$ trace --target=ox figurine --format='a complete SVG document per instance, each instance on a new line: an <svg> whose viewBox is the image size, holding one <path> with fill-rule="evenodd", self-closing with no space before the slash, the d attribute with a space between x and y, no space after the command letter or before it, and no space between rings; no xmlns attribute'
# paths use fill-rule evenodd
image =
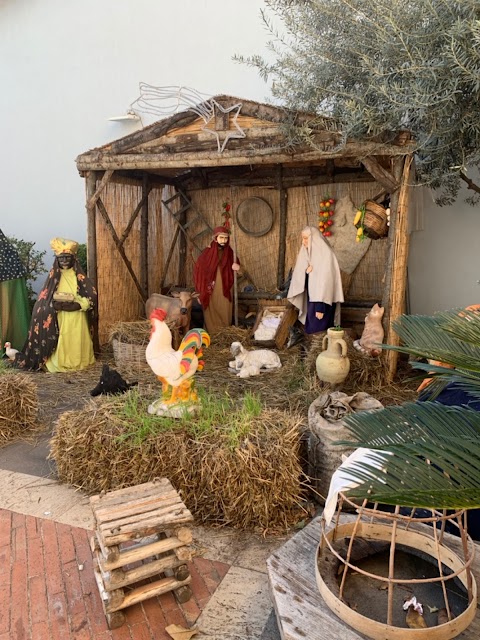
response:
<svg viewBox="0 0 480 640"><path fill-rule="evenodd" d="M125 392L138 384L137 382L131 383L126 382L119 372L110 368L107 364L103 364L102 371L100 379L96 387L90 391L90 395L94 397L103 394L109 395L126 393Z"/></svg>
<svg viewBox="0 0 480 640"><path fill-rule="evenodd" d="M190 327L192 306L193 300L198 299L200 293L185 291L171 293L172 297L156 293L152 294L148 299L145 306L147 319L149 318L153 310L157 308L161 308L165 310L167 314L165 322L174 321L180 335L183 337Z"/></svg>

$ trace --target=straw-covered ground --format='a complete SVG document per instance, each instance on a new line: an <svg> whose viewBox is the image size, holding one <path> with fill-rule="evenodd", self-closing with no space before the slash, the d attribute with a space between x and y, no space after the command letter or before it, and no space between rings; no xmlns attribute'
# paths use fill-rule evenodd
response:
<svg viewBox="0 0 480 640"><path fill-rule="evenodd" d="M309 515L300 453L301 437L307 426L308 406L325 388L315 375L315 358L321 350L321 339L315 338L304 345L280 352L283 368L243 380L228 372L231 343L237 340L252 348L247 330L231 327L212 337L212 345L205 352L205 369L195 377L203 407L198 417L176 420L148 415L148 404L159 397L160 386L148 366L136 360L115 360L112 350L105 350L98 362L87 370L70 374L22 373L0 374L0 385L9 377L21 376L23 387L16 383L1 397L7 406L18 389L32 391L19 393L14 406L34 407L36 429L40 420L44 430L52 429L51 456L55 461L59 479L92 493L145 482L160 476L167 476L181 492L185 502L200 522L268 531L283 530ZM347 394L366 390L386 405L415 398L414 388L417 383L406 383L400 379L386 386L383 359L372 360L355 351L348 337L351 372L342 389ZM138 386L122 396L90 398L89 392L98 382L103 361L111 364L130 381L138 381ZM149 334L148 322L118 325L113 335L118 339L144 346ZM0 442L5 441L0 421ZM16 438L10 432L7 439Z"/></svg>

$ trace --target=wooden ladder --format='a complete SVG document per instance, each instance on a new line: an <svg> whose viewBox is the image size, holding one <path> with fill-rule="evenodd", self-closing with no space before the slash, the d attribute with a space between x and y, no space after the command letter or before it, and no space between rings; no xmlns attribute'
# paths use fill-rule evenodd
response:
<svg viewBox="0 0 480 640"><path fill-rule="evenodd" d="M181 189L177 188L177 192L173 196L166 200L162 200L162 203L178 224L178 230L181 230L187 239L201 252L204 247L198 244L197 240L207 234L213 234L213 229L205 218L194 206L192 202L188 197ZM201 230L193 235L190 235L189 228L198 221L203 222ZM185 223L181 223L181 215L191 209L194 215ZM180 207L178 211L173 211L171 205L180 199Z"/></svg>
<svg viewBox="0 0 480 640"><path fill-rule="evenodd" d="M173 253L180 231L182 232L187 242L190 242L200 253L204 248L198 241L205 235L213 233L213 229L203 215L195 207L184 191L177 187L176 192L172 197L162 201L162 203L175 221L177 225L168 253L160 284L160 290L164 285ZM192 236L190 227L198 221L202 223L200 230ZM191 209L193 214L188 221L182 222L182 215ZM180 206L178 210L174 212L173 204L178 202L180 199Z"/></svg>

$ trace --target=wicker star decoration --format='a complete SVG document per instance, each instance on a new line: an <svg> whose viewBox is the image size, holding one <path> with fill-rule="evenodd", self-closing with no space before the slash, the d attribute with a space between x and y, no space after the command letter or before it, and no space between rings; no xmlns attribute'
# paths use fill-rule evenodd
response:
<svg viewBox="0 0 480 640"><path fill-rule="evenodd" d="M237 138L244 138L246 135L245 131L240 127L237 121L242 105L241 102L230 107L225 108L214 100L213 99L209 101L213 108L210 116L202 128L202 130L215 136L217 140L218 152L222 153L230 139ZM232 121L234 128L222 131L220 130L213 129L208 126L211 121L216 121L217 111L220 111L225 114L231 112L235 112ZM221 141L221 133L223 139Z"/></svg>

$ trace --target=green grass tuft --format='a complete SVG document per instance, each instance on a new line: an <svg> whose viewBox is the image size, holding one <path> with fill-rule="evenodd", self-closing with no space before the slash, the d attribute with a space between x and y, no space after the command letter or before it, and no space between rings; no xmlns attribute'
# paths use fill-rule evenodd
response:
<svg viewBox="0 0 480 640"><path fill-rule="evenodd" d="M148 409L151 399L141 395L137 389L133 389L123 396L123 402L114 401L112 408L116 415L126 428L124 433L117 438L119 442L129 441L136 446L149 437L166 431L177 430L184 430L195 439L217 432L221 433L225 436L230 448L237 448L242 440L249 435L253 420L260 415L263 408L262 402L255 394L248 392L240 400L232 398L227 394L221 396L209 394L200 388L198 392L200 409L197 415L193 416L186 411L184 417L179 418L163 417L148 414Z"/></svg>

